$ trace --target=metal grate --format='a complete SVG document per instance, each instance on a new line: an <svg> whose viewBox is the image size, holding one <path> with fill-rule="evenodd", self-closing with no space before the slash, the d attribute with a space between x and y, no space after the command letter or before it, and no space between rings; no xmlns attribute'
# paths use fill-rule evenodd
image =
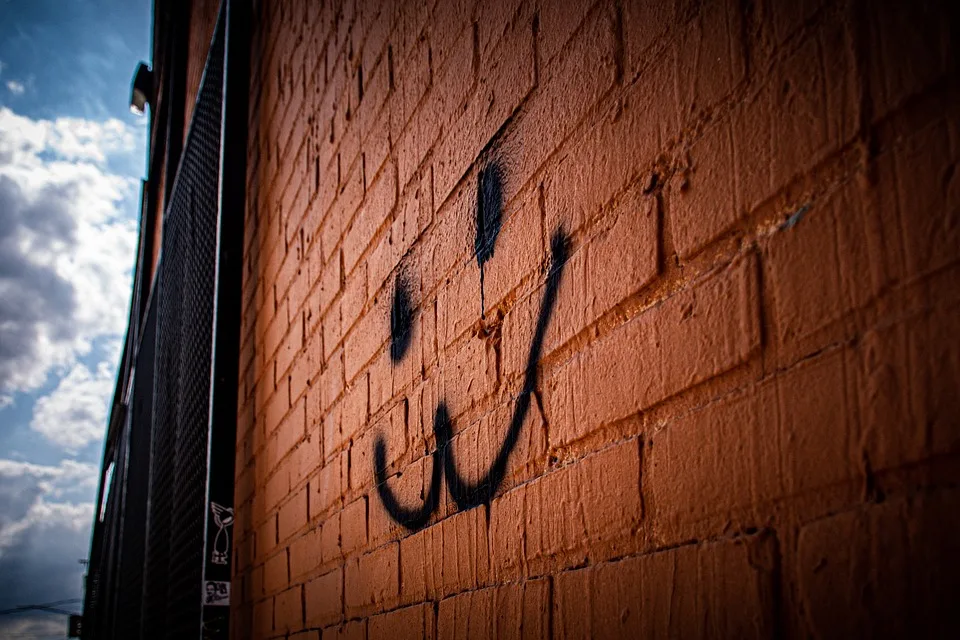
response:
<svg viewBox="0 0 960 640"><path fill-rule="evenodd" d="M128 451L126 459L126 486L123 511L123 528L117 609L113 636L117 638L136 638L139 634L142 597L147 507L152 419L156 322L156 304L152 303L148 309L140 348L137 354L131 403Z"/></svg>
<svg viewBox="0 0 960 640"><path fill-rule="evenodd" d="M218 197L223 68L224 26L221 18L215 32L184 151L164 219L161 259L159 267L155 389L149 525L143 594L142 638L176 638L196 636L200 628L207 469L207 452Z"/></svg>

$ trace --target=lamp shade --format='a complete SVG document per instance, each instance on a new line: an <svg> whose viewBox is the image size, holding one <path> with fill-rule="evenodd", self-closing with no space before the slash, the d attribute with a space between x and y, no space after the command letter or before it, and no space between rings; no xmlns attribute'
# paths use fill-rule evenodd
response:
<svg viewBox="0 0 960 640"><path fill-rule="evenodd" d="M130 105L131 111L139 115L144 113L147 104L152 104L154 90L153 71L144 63L140 61L133 78L131 92Z"/></svg>

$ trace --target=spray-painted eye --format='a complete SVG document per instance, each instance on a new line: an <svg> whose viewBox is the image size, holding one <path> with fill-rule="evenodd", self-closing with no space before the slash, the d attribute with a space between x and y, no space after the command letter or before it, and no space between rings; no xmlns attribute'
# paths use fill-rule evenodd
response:
<svg viewBox="0 0 960 640"><path fill-rule="evenodd" d="M477 197L475 251L478 263L482 269L484 263L493 256L495 243L501 229L503 202L503 173L499 164L495 161L479 172Z"/></svg>
<svg viewBox="0 0 960 640"><path fill-rule="evenodd" d="M390 329L391 333L390 352L391 361L398 363L405 355L409 348L412 336L413 320L413 312L408 282L402 274L398 273L395 282L390 318Z"/></svg>

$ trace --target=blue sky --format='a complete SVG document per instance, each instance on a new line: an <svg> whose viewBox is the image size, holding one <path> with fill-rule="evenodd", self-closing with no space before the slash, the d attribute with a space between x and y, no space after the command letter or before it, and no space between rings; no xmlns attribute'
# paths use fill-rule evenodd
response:
<svg viewBox="0 0 960 640"><path fill-rule="evenodd" d="M132 115L128 106L131 77L138 61L150 59L151 3L145 0L0 0L0 577L0 608L80 597L83 568L77 561L88 556L103 436L128 309L136 238L140 178L145 174L146 118ZM0 637L64 638L65 617L47 614L0 615Z"/></svg>

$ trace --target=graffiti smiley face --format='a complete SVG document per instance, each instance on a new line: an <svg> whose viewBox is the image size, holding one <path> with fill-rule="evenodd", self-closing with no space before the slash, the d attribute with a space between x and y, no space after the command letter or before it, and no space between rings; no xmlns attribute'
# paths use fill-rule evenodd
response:
<svg viewBox="0 0 960 640"><path fill-rule="evenodd" d="M404 506L386 483L386 443L381 435L374 444L374 468L377 491L385 510L395 521L411 530L421 529L438 507L442 481L445 474L449 492L458 509L465 510L490 502L506 475L508 461L517 444L524 421L530 409L531 397L537 386L537 364L540 358L545 334L555 306L560 281L567 256L568 241L562 229L556 229L551 240L551 261L537 323L529 349L521 392L516 398L510 423L498 452L484 475L476 482L468 482L459 473L451 440L452 429L448 409L442 399L436 407L433 426L436 439L430 483L422 505L413 507ZM494 256L494 249L501 225L503 204L503 169L495 162L482 169L478 178L476 217L475 255L480 269L482 306L484 264ZM390 354L392 362L397 363L403 359L409 346L414 318L409 289L405 280L399 274L396 279L390 318Z"/></svg>

